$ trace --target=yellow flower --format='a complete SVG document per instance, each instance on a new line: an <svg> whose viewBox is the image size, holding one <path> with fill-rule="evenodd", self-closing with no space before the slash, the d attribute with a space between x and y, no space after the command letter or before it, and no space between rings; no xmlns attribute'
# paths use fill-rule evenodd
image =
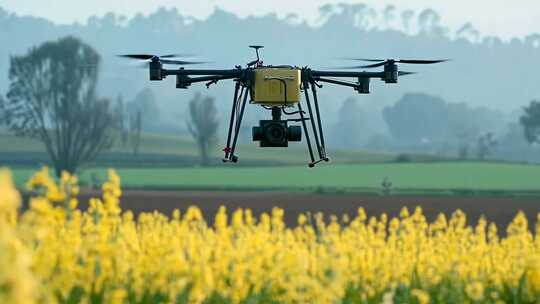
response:
<svg viewBox="0 0 540 304"><path fill-rule="evenodd" d="M468 284L465 289L467 295L473 300L478 301L483 299L484 295L484 288L481 282L473 282L469 284Z"/></svg>
<svg viewBox="0 0 540 304"><path fill-rule="evenodd" d="M167 303L179 300L194 303L216 300L236 303L269 300L287 303L332 303L364 301L389 303L400 297L402 288L421 304L431 301L428 290L447 290L464 286L468 301L482 301L487 290L487 300L501 302L505 294L523 288L522 297L525 302L533 302L540 297L540 238L537 231L531 232L527 218L520 212L508 228L508 236L498 237L496 225L482 219L476 227L466 226L466 214L458 210L448 218L441 214L430 224L418 207L412 214L404 207L398 217L368 216L363 208L359 208L356 217L351 219L318 213L313 218L314 225L306 225L309 218L302 214L297 219L299 227L292 228L285 226L283 209L274 208L270 214L262 213L257 221L250 209L234 209L230 218L225 207L220 207L212 225L207 224L200 209L194 206L182 211L174 210L170 218L158 212L140 213L137 217L130 211L123 212L120 207L121 192L119 175L109 170L109 179L102 185L103 197L90 199L88 210L76 210L78 189L76 177L63 173L58 183L50 177L47 169L43 168L28 181L30 209L18 215L20 197L6 170L0 172L0 303L42 303L67 302L69 295L78 294L82 303L89 303L95 294L101 293L106 303L140 302L155 298ZM520 287L524 275L526 284Z"/></svg>
<svg viewBox="0 0 540 304"><path fill-rule="evenodd" d="M429 294L425 291L418 289L413 289L411 292L412 295L418 299L419 304L425 304L429 303L430 299L430 298Z"/></svg>

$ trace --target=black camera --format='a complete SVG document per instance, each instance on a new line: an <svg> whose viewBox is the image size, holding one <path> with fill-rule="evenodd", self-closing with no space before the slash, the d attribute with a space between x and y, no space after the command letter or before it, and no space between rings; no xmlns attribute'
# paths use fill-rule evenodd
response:
<svg viewBox="0 0 540 304"><path fill-rule="evenodd" d="M252 131L252 135L253 141L260 141L260 147L288 147L288 141L301 141L301 137L302 131L300 126L288 126L286 120L261 120L258 126L253 127Z"/></svg>

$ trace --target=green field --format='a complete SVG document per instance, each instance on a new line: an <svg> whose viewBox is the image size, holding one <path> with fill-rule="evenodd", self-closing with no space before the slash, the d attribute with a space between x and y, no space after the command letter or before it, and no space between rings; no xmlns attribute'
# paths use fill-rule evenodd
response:
<svg viewBox="0 0 540 304"><path fill-rule="evenodd" d="M354 191L378 190L384 177L388 177L393 184L394 188L403 190L436 191L452 189L457 190L475 190L482 191L491 190L515 192L540 192L540 166L511 164L485 163L447 163L425 163L353 164L349 165L337 164L321 164L318 168L311 169L306 167L236 168L229 166L218 168L141 169L121 169L117 170L122 179L123 186L129 188L180 189L190 189L273 190L279 189L300 190L314 190L321 187ZM97 174L101 180L106 176L106 169L86 169L81 174L81 180L85 183L89 183L91 174ZM16 169L14 172L16 180L19 185L33 172L29 169Z"/></svg>
<svg viewBox="0 0 540 304"><path fill-rule="evenodd" d="M295 144L288 149L262 149L253 144L244 144L239 146L238 154L241 162L263 160L267 162L265 167L241 167L230 164L222 164L218 157L222 156L218 147L214 148L215 166L207 168L197 167L197 158L198 152L195 144L190 138L178 136L166 135L144 134L141 144L141 152L153 156L140 163L135 157L126 165L122 166L117 162L131 157L130 148L116 144L109 153L114 156L112 166L118 170L125 188L177 189L265 190L324 191L346 192L353 191L376 192L380 190L382 180L387 176L392 183L394 191L431 192L481 191L526 192L540 195L540 166L502 163L438 161L435 157L412 156L413 162L397 163L392 161L397 157L391 154L365 151L330 151L332 163L323 163L313 169L307 168L307 151L303 145ZM17 137L0 130L0 150L8 160L26 153L44 153L42 145L35 140ZM104 164L96 163L82 167L79 173L82 185L92 185L92 175L96 175L101 181L106 177L104 166L109 166L110 161ZM21 187L38 166L15 167L13 171L17 184ZM158 162L171 155L177 158L191 158L191 162L183 163L178 165ZM422 160L430 160L436 162L422 162Z"/></svg>
<svg viewBox="0 0 540 304"><path fill-rule="evenodd" d="M191 137L155 134L143 134L140 146L140 154L146 154L172 156L193 158L195 162L194 165L197 165L199 153L196 145ZM300 165L306 163L309 158L307 148L304 143L291 143L291 147L287 149L270 149L259 148L256 143L250 143L248 144L240 144L237 148L237 154L241 160L248 161L261 161ZM35 139L16 137L4 130L0 130L0 153L9 154L13 154L16 158L19 154L40 152L44 154L45 150L42 144ZM334 162L339 163L345 163L386 162L394 159L395 155L373 151L348 151L330 150L329 152ZM130 146L121 146L117 139L115 144L109 152L125 155L130 158L132 151ZM222 147L223 143L220 140L210 152L210 156L215 158L215 165L221 165L220 157L223 157ZM431 159L435 157L418 156L418 157ZM149 164L140 163L143 168Z"/></svg>

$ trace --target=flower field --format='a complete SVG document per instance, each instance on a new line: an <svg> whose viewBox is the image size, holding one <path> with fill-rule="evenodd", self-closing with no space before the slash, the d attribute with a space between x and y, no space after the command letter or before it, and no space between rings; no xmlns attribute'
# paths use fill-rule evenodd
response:
<svg viewBox="0 0 540 304"><path fill-rule="evenodd" d="M33 175L26 186L30 194L28 211L20 212L21 195L14 186L8 170L0 171L0 303L540 303L540 239L534 231L540 231L540 217L535 227L530 227L524 215L519 212L509 227L498 227L481 219L474 227L467 224L465 214L458 210L449 218L441 214L434 222L428 223L420 208L410 211L404 208L398 218L370 217L360 208L355 218L316 214L300 215L296 227L285 227L281 208L255 218L249 209L234 211L230 217L223 207L216 215L213 223L206 223L200 210L194 207L184 211L175 210L170 217L157 212L140 214L136 219L130 211L120 209L121 191L119 177L112 170L102 188L102 196L91 200L87 211L77 210L79 189L76 177L66 174L56 183L45 168ZM505 229L502 238L499 229Z"/></svg>

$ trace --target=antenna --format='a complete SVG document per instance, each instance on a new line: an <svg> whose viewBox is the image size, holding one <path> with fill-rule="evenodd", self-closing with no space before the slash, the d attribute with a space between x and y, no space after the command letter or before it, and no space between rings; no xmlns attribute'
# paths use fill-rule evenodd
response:
<svg viewBox="0 0 540 304"><path fill-rule="evenodd" d="M259 49L264 48L264 46L258 45L251 45L248 47L255 49L257 57L257 62L261 61L260 60L259 53Z"/></svg>

